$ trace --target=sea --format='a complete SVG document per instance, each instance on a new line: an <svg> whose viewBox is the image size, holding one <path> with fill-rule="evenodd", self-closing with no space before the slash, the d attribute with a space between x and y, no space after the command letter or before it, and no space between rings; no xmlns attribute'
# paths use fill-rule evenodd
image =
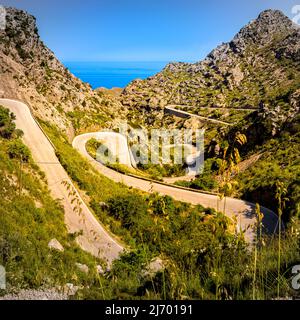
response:
<svg viewBox="0 0 300 320"><path fill-rule="evenodd" d="M166 66L167 62L144 62L138 61L140 62L64 62L64 64L70 71L72 73L83 81L89 83L92 87L94 89L101 87L109 89L116 87L120 87L122 88L129 84L133 79L145 79L161 71Z"/></svg>

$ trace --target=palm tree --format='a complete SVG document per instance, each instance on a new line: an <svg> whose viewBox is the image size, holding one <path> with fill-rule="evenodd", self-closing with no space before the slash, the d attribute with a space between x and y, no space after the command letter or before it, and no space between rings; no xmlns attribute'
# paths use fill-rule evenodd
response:
<svg viewBox="0 0 300 320"><path fill-rule="evenodd" d="M223 157L221 165L218 173L222 176L222 181L219 188L219 196L221 201L224 197L224 201L223 214L225 214L226 206L226 196L230 196L233 192L234 188L237 184L237 182L231 179L233 173L238 171L238 164L241 159L239 151L237 145L242 146L247 143L247 139L245 135L238 132L235 135L232 145L226 146L223 150Z"/></svg>

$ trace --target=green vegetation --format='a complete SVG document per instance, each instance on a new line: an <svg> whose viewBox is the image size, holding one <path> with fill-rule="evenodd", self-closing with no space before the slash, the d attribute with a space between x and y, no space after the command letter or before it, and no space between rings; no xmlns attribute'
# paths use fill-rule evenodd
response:
<svg viewBox="0 0 300 320"><path fill-rule="evenodd" d="M15 118L13 114L9 112L9 110L1 106L0 107L0 136L4 138L8 138L12 137L12 136L15 131L15 125L13 121Z"/></svg>
<svg viewBox="0 0 300 320"><path fill-rule="evenodd" d="M218 184L215 177L216 173L213 169L217 168L217 161L214 159L207 159L205 162L204 167L204 171L197 177L194 180L190 181L177 181L175 184L180 186L187 187L199 190L210 191L217 191Z"/></svg>
<svg viewBox="0 0 300 320"><path fill-rule="evenodd" d="M99 130L101 128L106 128L109 123L115 118L117 111L119 116L121 116L118 103L108 94L99 91L98 93L94 92L95 95L88 97L82 101L80 105L75 106L73 110L66 112L66 116L71 123L76 133L77 134ZM78 89L78 83L74 86ZM64 89L66 92L66 88L64 85Z"/></svg>
<svg viewBox="0 0 300 320"><path fill-rule="evenodd" d="M221 47L204 62L193 65L181 63L167 66L159 75L147 80L135 82L132 90L124 90L127 110L116 100L102 92L93 92L85 85L75 79L55 63L47 63L55 57L35 38L33 51L28 50L32 41L32 21L21 12L9 20L2 41L4 54L12 59L13 65L7 67L6 73L24 68L24 74L11 74L13 80L29 92L37 92L43 96L30 96L32 104L44 102L48 112L53 100L60 100L55 107L63 120L69 120L76 134L107 127L116 116L126 115L128 120L137 126L142 125L181 129L193 126L192 121L165 116L160 108L175 101L199 106L262 107L258 112L214 110L197 109L198 114L238 124L229 129L209 123L198 125L206 129L206 147L215 137L219 148L205 151L210 158L206 162L203 174L191 183L180 183L197 189L218 190L223 198L234 194L273 209L284 223L285 232L269 236L262 234L263 216L258 204L256 210L255 241L251 249L244 241L244 230L239 231L237 217L230 219L220 212L175 201L171 198L152 193L151 187L147 194L114 182L103 176L71 146L66 136L54 126L41 122L56 148L57 156L99 221L127 245L128 250L101 276L96 271L96 266L102 262L82 251L75 241L77 234L68 234L64 222L64 213L60 201L52 199L43 173L34 162L28 149L21 140L22 132L16 129L13 115L0 105L0 264L6 267L10 289L52 287L72 283L81 287L75 298L87 299L267 299L293 296L290 286L291 268L300 261L299 152L299 96L293 94L300 88L299 52L297 45L298 35L292 30L283 31L284 25L273 31L260 26L262 38L256 36L253 22L249 28L227 47ZM145 175L157 179L167 176L180 176L184 174L184 166L143 165L139 167ZM262 154L259 160L242 172L237 171L240 161L256 154ZM158 257L162 259L164 268L153 274L144 272L151 260ZM65 247L63 252L49 249L48 244L54 237ZM86 274L78 270L76 263L86 263L90 271ZM94 157L98 142L90 141L89 150ZM123 173L129 170L118 164L113 167ZM19 63L23 64L22 68L16 68Z"/></svg>
<svg viewBox="0 0 300 320"><path fill-rule="evenodd" d="M0 217L0 264L6 267L7 273L8 289L49 287L53 287L71 282L77 285L83 285L96 275L96 265L100 262L81 250L76 243L73 236L67 233L64 223L64 215L63 210L59 202L52 199L45 182L44 175L32 160L29 150L17 137L20 133L13 130L15 127L12 121L14 117L8 110L0 106ZM65 248L64 252L59 252L48 248L48 244L55 237ZM86 275L79 271L76 266L76 262L87 264L91 270L90 274Z"/></svg>
<svg viewBox="0 0 300 320"><path fill-rule="evenodd" d="M43 285L52 287L70 282L84 287L75 294L78 299L229 299L245 299L253 297L253 288L255 288L255 298L260 299L275 297L279 286L280 296L292 293L289 288L289 270L299 258L299 236L294 225L280 239L280 260L278 260L278 244L277 237L270 239L264 237L256 252L255 265L253 253L249 251L241 233L237 233L233 222L221 214L208 209L174 201L168 196L163 197L156 194L145 194L113 182L101 175L71 147L66 137L48 123L43 123L44 128L56 147L59 159L77 185L85 192L96 215L102 223L129 245L132 250L113 263L111 271L101 276L97 275L95 266L99 261L79 249L74 240L74 235L68 235L63 222L63 211L59 203L51 198L44 181L44 176L33 162L27 149L12 131L10 139L1 137L0 152L0 190L1 194L0 219L0 264L4 264L8 271L9 282L15 287L36 288ZM165 265L163 270L152 275L143 271L152 259L159 256ZM48 249L48 242L55 237L65 248L64 253ZM90 273L84 274L77 269L75 262L86 263L90 268ZM1 128L10 124L11 117Z"/></svg>
<svg viewBox="0 0 300 320"><path fill-rule="evenodd" d="M104 142L92 139L88 141L86 148L89 154L95 159L97 158L96 153L99 147L103 146L107 149L107 153L102 157L104 158L100 161L109 167L121 173L127 174L131 174L136 175L155 180L162 181L164 177L177 176L183 176L186 174L185 169L185 165L173 164L162 164L164 165L150 163L146 164L138 163L136 168L131 168L125 165L118 163L118 158L116 163L110 163L108 159L112 157L111 151L106 147ZM174 160L174 147L171 150L171 161Z"/></svg>
<svg viewBox="0 0 300 320"><path fill-rule="evenodd" d="M258 249L255 265L253 253L248 250L241 233L236 233L235 225L223 215L199 206L195 207L155 194L146 195L135 190L131 190L120 184L116 184L97 173L69 144L66 138L53 127L44 123L44 128L55 144L60 160L73 179L87 194L94 212L104 225L130 245L131 251L113 264L112 270L99 281L90 282L90 288L81 290L77 293L77 298L102 299L143 299L147 298L162 299L251 299L253 295L253 283L255 283L255 297L260 300L277 296L278 246L277 237L263 237L263 245ZM281 239L280 280L280 296L292 295L289 285L290 268L299 260L299 234L295 233L295 224ZM166 267L152 277L143 272L151 259L158 256L162 257Z"/></svg>
<svg viewBox="0 0 300 320"><path fill-rule="evenodd" d="M287 189L287 196L288 200L286 204L287 208L283 217L283 221L288 222L292 218L300 218L299 180L300 170L300 151L299 147L300 143L299 133L300 125L300 120L299 115L295 115L294 119L284 122L276 123L275 115L255 112L248 115L241 121L233 127L225 131L219 131L218 135L215 137L220 148L217 155L210 155L209 146L207 148L204 172L198 178L191 182L185 182L179 181L177 184L197 189L201 189L209 191L216 191L216 187L225 176L224 172L220 172L220 164L228 147L234 143L234 138L237 133L243 132L247 138L247 143L241 147L241 154L238 162L249 159L252 156L261 155L259 159L247 167L245 171L239 172L239 165L235 166L233 172L227 178L227 183L230 183L232 187L232 194L237 197L256 203L258 203L277 212L278 202L276 199L276 183L279 181L284 182ZM272 110L277 106L282 107L276 116L280 119L281 116L291 112L290 94L283 99L281 96L272 101L268 101ZM277 132L273 132L275 123Z"/></svg>
<svg viewBox="0 0 300 320"><path fill-rule="evenodd" d="M91 112L88 112L84 109L77 107L73 111L67 112L67 116L70 120L74 128L78 134L82 132L86 129L88 128L99 127L105 127L105 125L110 118L102 112L97 108L89 110Z"/></svg>
<svg viewBox="0 0 300 320"><path fill-rule="evenodd" d="M163 180L164 177L178 177L186 175L185 166L186 165L176 164L161 164L163 165L157 164L153 164L149 163L147 164L138 164L138 168L148 175L151 179L158 180Z"/></svg>
<svg viewBox="0 0 300 320"><path fill-rule="evenodd" d="M134 168L128 167L127 165L121 164L119 163L118 159L113 163L108 160L108 159L112 159L112 155L111 152L104 142L94 139L92 139L87 142L86 147L87 150L90 155L95 159L103 163L108 167L117 171L124 174L130 174L148 177L148 176L141 171ZM100 147L103 146L106 150L106 151L104 155L98 154L97 156L97 151L99 147ZM98 158L100 155L101 159Z"/></svg>
<svg viewBox="0 0 300 320"><path fill-rule="evenodd" d="M274 201L276 192L276 183L278 180L284 182L288 191L287 196L289 200L286 205L288 209L283 217L284 221L289 221L291 217L300 217L299 197L300 193L299 183L300 177L300 149L299 120L295 120L291 126L284 131L277 137L269 140L261 146L257 146L252 152L262 152L263 154L260 159L247 170L236 177L240 184L239 191L240 196L247 200L261 203L263 205L276 211L278 206L278 201Z"/></svg>
<svg viewBox="0 0 300 320"><path fill-rule="evenodd" d="M7 153L11 159L17 159L21 161L22 162L28 162L28 161L30 157L30 152L28 148L19 140L14 140L16 141L13 141L9 144Z"/></svg>

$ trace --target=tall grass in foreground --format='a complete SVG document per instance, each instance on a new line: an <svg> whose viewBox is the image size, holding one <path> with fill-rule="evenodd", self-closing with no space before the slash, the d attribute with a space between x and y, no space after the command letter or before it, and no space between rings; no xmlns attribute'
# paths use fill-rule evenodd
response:
<svg viewBox="0 0 300 320"><path fill-rule="evenodd" d="M262 228L263 226L262 221L264 216L262 212L261 213L259 204L256 204L256 208L255 210L257 223L254 229L255 234L254 253L254 259L253 278L253 282L252 287L253 285L253 290L252 299L255 300L256 298L256 280L257 268L258 250L261 248L262 244Z"/></svg>
<svg viewBox="0 0 300 320"><path fill-rule="evenodd" d="M278 274L277 283L277 298L279 298L280 294L280 277L281 257L281 242L282 222L282 216L286 201L289 199L285 197L287 193L287 190L283 182L277 180L276 185L276 199L278 202L278 216L279 220L278 221L279 225L278 240L278 269L277 276Z"/></svg>

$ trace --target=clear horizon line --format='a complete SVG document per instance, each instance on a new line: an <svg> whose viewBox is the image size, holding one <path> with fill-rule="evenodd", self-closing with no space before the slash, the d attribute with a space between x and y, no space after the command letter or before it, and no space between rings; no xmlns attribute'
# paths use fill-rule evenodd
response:
<svg viewBox="0 0 300 320"><path fill-rule="evenodd" d="M78 59L74 60L70 59L61 59L61 62L100 62L105 62L109 63L114 62L127 62L125 63L132 62L155 62L166 63L179 62L190 63L194 63L198 61L196 60L184 60L186 61L180 60L93 60L85 59L87 60L82 59Z"/></svg>

